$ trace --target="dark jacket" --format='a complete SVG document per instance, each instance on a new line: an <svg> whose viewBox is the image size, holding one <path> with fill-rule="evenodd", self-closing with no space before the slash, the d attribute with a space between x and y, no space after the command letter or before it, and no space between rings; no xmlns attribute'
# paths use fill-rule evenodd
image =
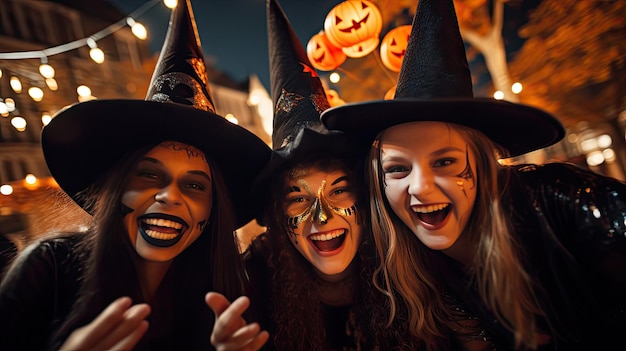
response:
<svg viewBox="0 0 626 351"><path fill-rule="evenodd" d="M548 316L548 320L541 320L537 322L541 329L548 332L552 331L553 344L543 348L547 350L598 349L606 350L623 349L626 344L622 335L626 327L626 184L568 164L552 163L540 166L526 165L505 168L499 175L506 187L503 191L503 205L511 214L511 219L523 254L522 258L527 271L533 278L542 307ZM447 285L457 296L461 297L500 345L513 346L513 335L496 322L494 316L483 308L477 293L468 283L463 271L446 258L440 257L445 263Z"/></svg>
<svg viewBox="0 0 626 351"><path fill-rule="evenodd" d="M66 237L46 240L30 246L22 252L0 286L0 350L6 351L19 350L36 350L59 349L59 341L55 344L50 339L68 316L81 292L83 278L82 274L89 252L78 248L85 236L81 234L74 234ZM191 292L187 275L182 274L181 270L194 270L195 277L206 277L208 283L211 272L201 271L199 267L179 266L175 260L166 274L151 304L151 312L147 319L150 324L147 332L136 346L134 350L211 350L210 337L215 315L204 302L203 296ZM143 302L141 296L132 296L133 292L127 286L128 294L136 304ZM208 284L202 290L207 292L211 289Z"/></svg>

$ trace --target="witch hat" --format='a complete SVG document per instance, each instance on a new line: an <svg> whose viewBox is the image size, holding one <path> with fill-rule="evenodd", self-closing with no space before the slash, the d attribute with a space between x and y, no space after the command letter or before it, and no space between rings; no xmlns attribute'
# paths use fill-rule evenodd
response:
<svg viewBox="0 0 626 351"><path fill-rule="evenodd" d="M116 99L104 100L93 100L72 105L58 112L42 133L42 148L50 173L65 192L87 211L91 212L77 195L105 174L128 151L156 144L167 140L178 141L192 145L202 150L207 158L213 161L222 173L237 213L239 225L243 225L252 219L254 215L249 200L252 181L269 159L271 151L262 140L244 128L231 123L215 112L214 105L209 93L207 73L190 1L181 0L171 14L168 31L145 100Z"/></svg>
<svg viewBox="0 0 626 351"><path fill-rule="evenodd" d="M262 201L267 196L268 182L281 170L298 160L317 156L356 157L362 148L357 149L355 144L349 137L338 131L330 131L321 123L320 114L330 107L322 83L307 56L306 52L279 3L275 0L267 0L267 21L271 91L274 107L272 142L273 151L270 162L256 180L255 189Z"/></svg>
<svg viewBox="0 0 626 351"><path fill-rule="evenodd" d="M412 29L399 75L394 99L345 104L325 111L320 118L328 128L357 133L371 142L383 129L402 123L418 121L439 121L459 124L479 130L495 142L508 150L512 157L552 145L562 139L565 133L564 128L558 120L546 112L530 106L487 98L473 98L471 76L452 0L420 0L413 21Z"/></svg>

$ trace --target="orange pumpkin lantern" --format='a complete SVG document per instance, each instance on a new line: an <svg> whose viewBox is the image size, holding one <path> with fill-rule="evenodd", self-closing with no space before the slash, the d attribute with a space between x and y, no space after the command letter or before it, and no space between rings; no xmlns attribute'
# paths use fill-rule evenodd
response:
<svg viewBox="0 0 626 351"><path fill-rule="evenodd" d="M382 17L379 9L372 2L365 0L347 0L335 6L327 15L324 24L324 30L329 41L335 46L341 48L346 55L350 57L362 57L373 51L379 43L379 36L382 29Z"/></svg>
<svg viewBox="0 0 626 351"><path fill-rule="evenodd" d="M381 43L380 52L381 59L386 68L399 73L402 62L411 30L412 25L402 25L391 30L385 35Z"/></svg>
<svg viewBox="0 0 626 351"><path fill-rule="evenodd" d="M309 41L306 48L307 56L314 67L319 70L328 71L335 69L345 62L346 56L341 49L332 45L323 31L318 32L320 33L314 35Z"/></svg>

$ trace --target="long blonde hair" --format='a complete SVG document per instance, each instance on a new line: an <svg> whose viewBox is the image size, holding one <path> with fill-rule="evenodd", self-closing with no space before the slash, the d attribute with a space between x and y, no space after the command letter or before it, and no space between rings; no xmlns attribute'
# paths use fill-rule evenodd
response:
<svg viewBox="0 0 626 351"><path fill-rule="evenodd" d="M462 235L468 235L476 251L472 265L467 270L485 306L494 313L499 322L514 334L516 349L535 349L537 345L536 315L543 315L534 292L531 279L522 265L520 250L509 221L514 214L507 213L502 207L501 197L503 190L498 180L498 171L501 167L497 160L506 153L480 132L470 128L449 124L449 128L455 129L467 142L476 157L476 169L478 192L471 217ZM376 277L385 282L385 286L377 286L389 297L391 306L390 321L394 320L398 307L407 307L409 328L415 336L422 338L429 345L434 345L437 338L445 334L443 325L449 316L442 298L442 284L435 276L429 258L429 251L392 211L384 194L384 176L380 163L381 152L379 145L381 134L373 144L369 159L368 175L370 188L372 228L375 244L382 261L376 272Z"/></svg>

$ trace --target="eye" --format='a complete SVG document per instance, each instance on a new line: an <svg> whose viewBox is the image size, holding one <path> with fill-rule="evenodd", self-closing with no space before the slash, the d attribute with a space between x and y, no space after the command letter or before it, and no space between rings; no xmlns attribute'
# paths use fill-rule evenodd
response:
<svg viewBox="0 0 626 351"><path fill-rule="evenodd" d="M437 160L433 163L434 167L443 167L450 166L458 162L456 158L443 158Z"/></svg>
<svg viewBox="0 0 626 351"><path fill-rule="evenodd" d="M147 169L138 169L136 176L142 178L154 180L158 180L160 178L160 174L157 172L153 170Z"/></svg>
<svg viewBox="0 0 626 351"><path fill-rule="evenodd" d="M203 191L207 188L206 187L204 184L200 183L192 182L194 183L191 183L187 184L187 187L191 189Z"/></svg>
<svg viewBox="0 0 626 351"><path fill-rule="evenodd" d="M384 167L383 168L384 173L388 174L393 173L401 173L408 172L409 170L409 168L402 165L390 165L392 166Z"/></svg>

